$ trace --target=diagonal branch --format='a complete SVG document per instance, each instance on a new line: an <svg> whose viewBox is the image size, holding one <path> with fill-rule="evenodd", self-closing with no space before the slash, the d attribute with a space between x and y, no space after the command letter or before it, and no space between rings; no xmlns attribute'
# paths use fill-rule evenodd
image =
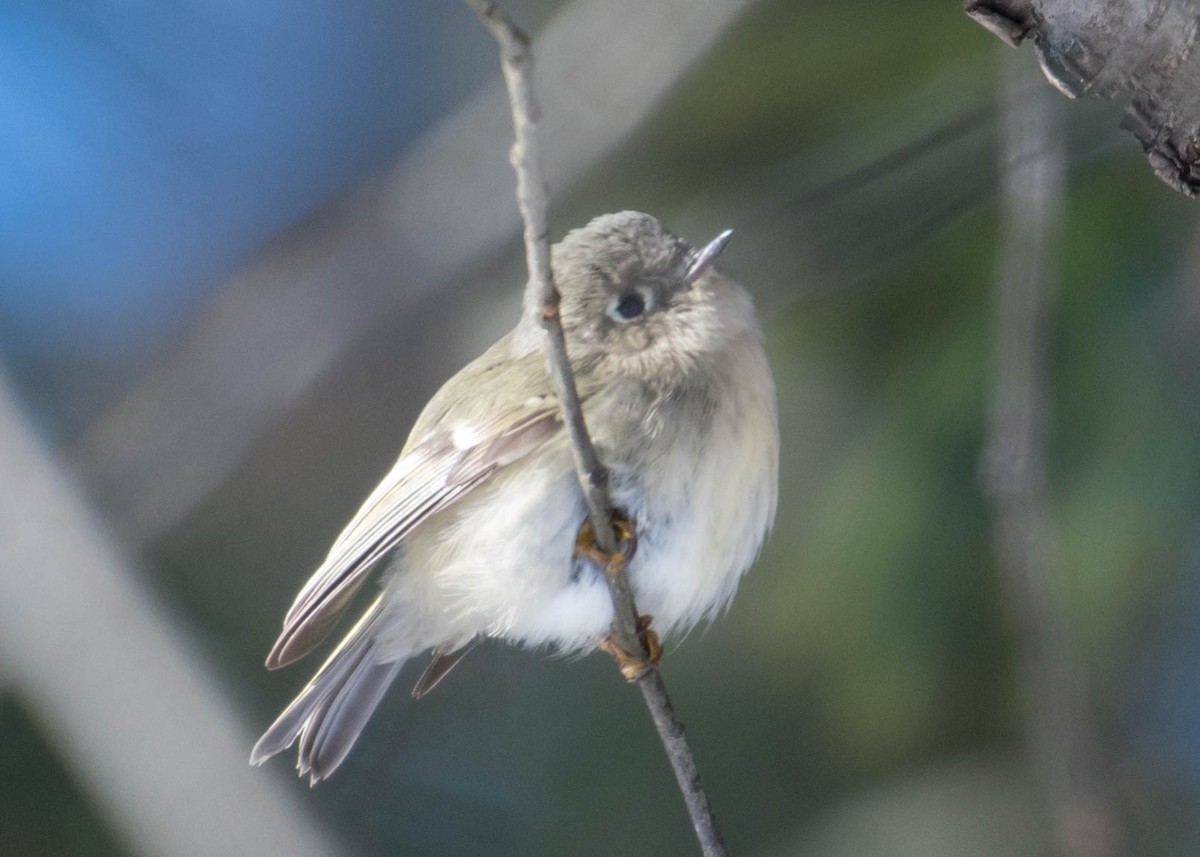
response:
<svg viewBox="0 0 1200 857"><path fill-rule="evenodd" d="M648 659L650 654L614 530L614 508L608 488L608 476L588 432L570 365L559 310L560 297L551 270L547 220L548 192L542 169L537 130L539 111L533 89L531 53L527 36L493 3L483 0L467 0L498 45L511 108L515 138L510 157L517 179L517 198L524 225L524 240L529 277L525 295L526 312L538 313L546 336L546 350L552 382L558 395L596 544L611 559L604 573L614 607L611 641L639 658ZM676 718L667 690L657 667L651 666L636 679L671 763L705 857L724 857L725 849L680 722Z"/></svg>
<svg viewBox="0 0 1200 857"><path fill-rule="evenodd" d="M303 812L295 797L280 782L252 775L243 755L248 740L234 706L186 632L142 585L128 560L51 450L41 441L16 402L11 386L0 370L0 610L0 676L27 707L73 774L131 853L169 857L206 857L217 854L286 854L298 857L333 857L343 852Z"/></svg>
<svg viewBox="0 0 1200 857"><path fill-rule="evenodd" d="M511 105L515 141L510 153L510 160L516 173L518 206L524 223L523 237L529 276L525 297L526 311L539 313L543 327L548 334L547 351L552 379L560 400L589 514L600 547L611 554L617 547L611 524L613 508L609 494L607 474L587 431L577 390L569 365L559 311L560 296L552 277L548 233L548 188L542 167L537 132L538 108L532 86L530 43L527 36L512 24L495 5L481 0L469 0L469 5L480 17L499 46L506 85Z"/></svg>

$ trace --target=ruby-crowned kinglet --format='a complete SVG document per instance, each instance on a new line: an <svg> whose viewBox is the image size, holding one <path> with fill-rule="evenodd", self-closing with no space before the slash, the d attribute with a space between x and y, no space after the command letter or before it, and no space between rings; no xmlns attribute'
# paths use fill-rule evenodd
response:
<svg viewBox="0 0 1200 857"><path fill-rule="evenodd" d="M527 311L516 328L445 383L421 413L395 466L363 504L290 608L266 665L276 668L306 655L327 635L372 568L390 554L393 558L382 591L314 677L256 744L250 761L257 765L299 740L299 771L314 783L330 775L345 757L406 659L432 648L434 659L413 693L422 696L482 637L581 652L604 636L614 616L601 569L575 552L586 511L534 314ZM609 472L613 502L633 522L638 542L627 571L638 604L662 634L684 631L727 605L771 525L776 507L778 443L775 392L751 298L743 288L711 267L730 236L727 232L697 251L646 213L624 212L602 216L567 235L551 252L567 346L590 433Z"/></svg>

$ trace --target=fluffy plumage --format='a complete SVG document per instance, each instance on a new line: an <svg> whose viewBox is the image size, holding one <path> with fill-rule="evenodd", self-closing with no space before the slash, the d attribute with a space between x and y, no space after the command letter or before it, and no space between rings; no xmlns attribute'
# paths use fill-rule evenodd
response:
<svg viewBox="0 0 1200 857"><path fill-rule="evenodd" d="M426 693L482 636L573 652L590 648L611 624L611 604L597 570L572 555L585 510L542 352L541 332L528 311L518 327L447 382L420 415L397 462L335 542L328 557L300 592L266 663L275 668L305 655L325 638L370 571L392 556L383 591L303 691L258 741L251 762L261 763L299 740L299 770L316 783L338 767L406 658L432 648L436 658L416 689ZM628 571L640 610L653 615L660 635L683 631L726 606L773 520L776 502L778 441L774 390L751 300L742 287L714 270L693 248L646 214L627 212L599 217L552 248L568 349L589 429L610 472L614 502L635 521L639 542Z"/></svg>

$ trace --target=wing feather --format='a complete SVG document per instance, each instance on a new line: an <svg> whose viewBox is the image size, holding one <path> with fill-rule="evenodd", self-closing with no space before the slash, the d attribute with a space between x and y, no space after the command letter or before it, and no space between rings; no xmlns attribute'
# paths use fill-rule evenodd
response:
<svg viewBox="0 0 1200 857"><path fill-rule="evenodd" d="M364 581L368 572L419 524L472 490L498 469L526 455L561 429L561 417L552 399L538 408L484 423L475 430L454 432L449 426L435 430L406 451L335 541L328 556L302 589L284 619L283 630L268 655L266 666L275 669L303 657L325 638Z"/></svg>

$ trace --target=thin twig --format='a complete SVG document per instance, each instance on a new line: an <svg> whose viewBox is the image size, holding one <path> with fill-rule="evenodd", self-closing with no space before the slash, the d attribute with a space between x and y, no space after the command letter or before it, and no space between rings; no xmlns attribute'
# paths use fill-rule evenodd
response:
<svg viewBox="0 0 1200 857"><path fill-rule="evenodd" d="M726 851L714 814L700 779L692 751L686 739L684 727L676 715L669 694L657 668L648 671L637 682L672 767L677 783L684 798L702 854L706 857L725 857Z"/></svg>
<svg viewBox="0 0 1200 857"><path fill-rule="evenodd" d="M1065 857L1113 857L1123 852L1121 829L1104 778L1081 670L1049 593L1054 567L1045 496L1047 463L1045 429L1048 409L1042 339L1047 305L1054 291L1053 248L1065 174L1062 132L1049 91L1024 92L1024 86L1036 70L1020 56L1006 64L1004 180L1004 229L995 288L995 332L992 407L984 480L992 501L997 562L1004 599L1017 646L1030 749L1044 784L1053 820L1056 850Z"/></svg>
<svg viewBox="0 0 1200 857"><path fill-rule="evenodd" d="M497 42L511 107L515 140L509 155L517 180L517 200L524 224L524 242L529 278L525 294L525 312L536 313L546 334L546 349L552 383L559 399L597 546L610 556L617 553L618 544L612 526L613 506L608 489L608 475L588 432L568 356L559 311L560 296L552 277L548 233L548 193L541 163L537 126L539 111L532 87L531 60L528 37L494 4L483 0L466 0ZM614 641L631 653L648 654L637 633L637 614L631 597L615 599ZM620 571L604 575L612 591L618 591L611 583L625 575Z"/></svg>
<svg viewBox="0 0 1200 857"><path fill-rule="evenodd" d="M552 277L547 223L548 199L537 135L538 108L533 90L532 63L528 37L489 0L467 0L498 45L512 113L515 140L509 157L517 176L517 198L524 224L524 239L529 278L525 296L526 312L536 313L546 334L546 349L552 382L560 403L597 547L612 558L604 573L615 612L610 639L629 653L645 658L651 654L639 629L638 613L613 525L614 509L608 486L608 474L589 435L570 364L559 309L560 296ZM724 857L725 849L680 722L676 718L667 690L657 667L651 666L636 680L652 716L684 798L704 856Z"/></svg>

